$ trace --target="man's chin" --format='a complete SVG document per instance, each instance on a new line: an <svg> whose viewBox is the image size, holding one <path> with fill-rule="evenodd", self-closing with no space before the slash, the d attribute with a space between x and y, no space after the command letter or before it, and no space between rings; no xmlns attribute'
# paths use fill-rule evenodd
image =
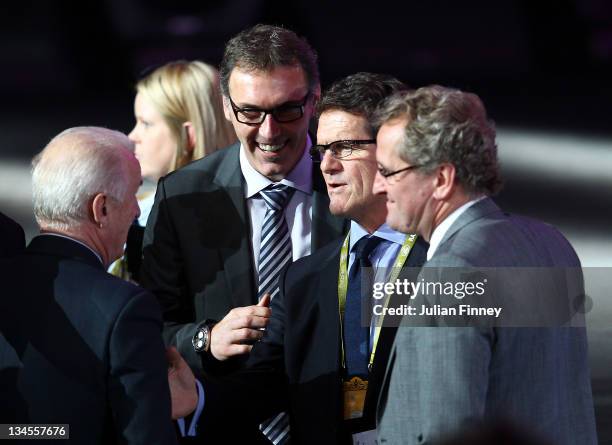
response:
<svg viewBox="0 0 612 445"><path fill-rule="evenodd" d="M335 216L344 218L348 218L345 205L346 201L337 196L335 197L332 196L330 199L329 209L331 214Z"/></svg>
<svg viewBox="0 0 612 445"><path fill-rule="evenodd" d="M406 233L403 229L402 225L398 223L398 221L394 218L390 217L390 215L388 215L386 220L386 224L393 230L404 233Z"/></svg>

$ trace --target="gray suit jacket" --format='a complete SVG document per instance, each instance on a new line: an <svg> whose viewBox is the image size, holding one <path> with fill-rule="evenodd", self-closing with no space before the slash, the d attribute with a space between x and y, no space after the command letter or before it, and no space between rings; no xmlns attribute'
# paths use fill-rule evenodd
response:
<svg viewBox="0 0 612 445"><path fill-rule="evenodd" d="M500 420L508 421L556 444L592 444L597 443L587 353L586 333L584 327L551 327L529 328L491 327L403 327L398 329L378 407L378 433L381 444L431 444L473 422ZM433 257L424 267L580 267L579 261L569 242L553 227L531 220L502 213L492 200L487 198L475 204L456 220L445 235Z"/></svg>

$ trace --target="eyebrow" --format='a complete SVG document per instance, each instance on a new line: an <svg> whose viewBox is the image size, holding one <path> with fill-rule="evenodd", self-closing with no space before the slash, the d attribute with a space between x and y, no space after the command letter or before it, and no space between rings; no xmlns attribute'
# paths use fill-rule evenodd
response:
<svg viewBox="0 0 612 445"><path fill-rule="evenodd" d="M230 94L230 97L236 106L240 109L251 109L266 110L264 109L270 110L278 108L285 106L300 105L306 95L309 94L309 89L302 97L295 99L291 99L284 102L278 105L271 107L267 108L263 108L260 106L247 103L241 103L232 99Z"/></svg>
<svg viewBox="0 0 612 445"><path fill-rule="evenodd" d="M295 106L300 104L300 100L299 99L297 100L292 100L284 102L278 105L272 107L264 108L260 106L249 104L240 104L236 103L239 109L248 109L267 110L271 110L281 108L287 106Z"/></svg>

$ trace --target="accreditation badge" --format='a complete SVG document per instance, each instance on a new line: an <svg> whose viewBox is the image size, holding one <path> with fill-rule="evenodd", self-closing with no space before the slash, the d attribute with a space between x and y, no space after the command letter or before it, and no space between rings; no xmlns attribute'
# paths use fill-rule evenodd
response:
<svg viewBox="0 0 612 445"><path fill-rule="evenodd" d="M368 386L368 381L355 376L348 381L343 381L344 405L344 419L346 420L358 418L362 417L364 408L366 394Z"/></svg>

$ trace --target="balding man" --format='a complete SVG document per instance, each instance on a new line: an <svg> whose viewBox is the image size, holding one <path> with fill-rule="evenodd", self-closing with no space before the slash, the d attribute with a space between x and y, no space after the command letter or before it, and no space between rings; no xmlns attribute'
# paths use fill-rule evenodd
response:
<svg viewBox="0 0 612 445"><path fill-rule="evenodd" d="M141 181L140 166L131 151L131 143L124 134L102 128L82 127L67 130L55 137L33 161L33 191L34 213L42 233L34 238L22 255L0 264L4 292L0 302L0 417L3 423L34 424L69 424L69 429L62 430L76 443L101 444L173 444L177 440L172 424L167 367L161 335L161 315L154 298L144 290L106 273L108 265L121 255L129 226L139 212L135 194ZM59 429L54 437L63 437Z"/></svg>

